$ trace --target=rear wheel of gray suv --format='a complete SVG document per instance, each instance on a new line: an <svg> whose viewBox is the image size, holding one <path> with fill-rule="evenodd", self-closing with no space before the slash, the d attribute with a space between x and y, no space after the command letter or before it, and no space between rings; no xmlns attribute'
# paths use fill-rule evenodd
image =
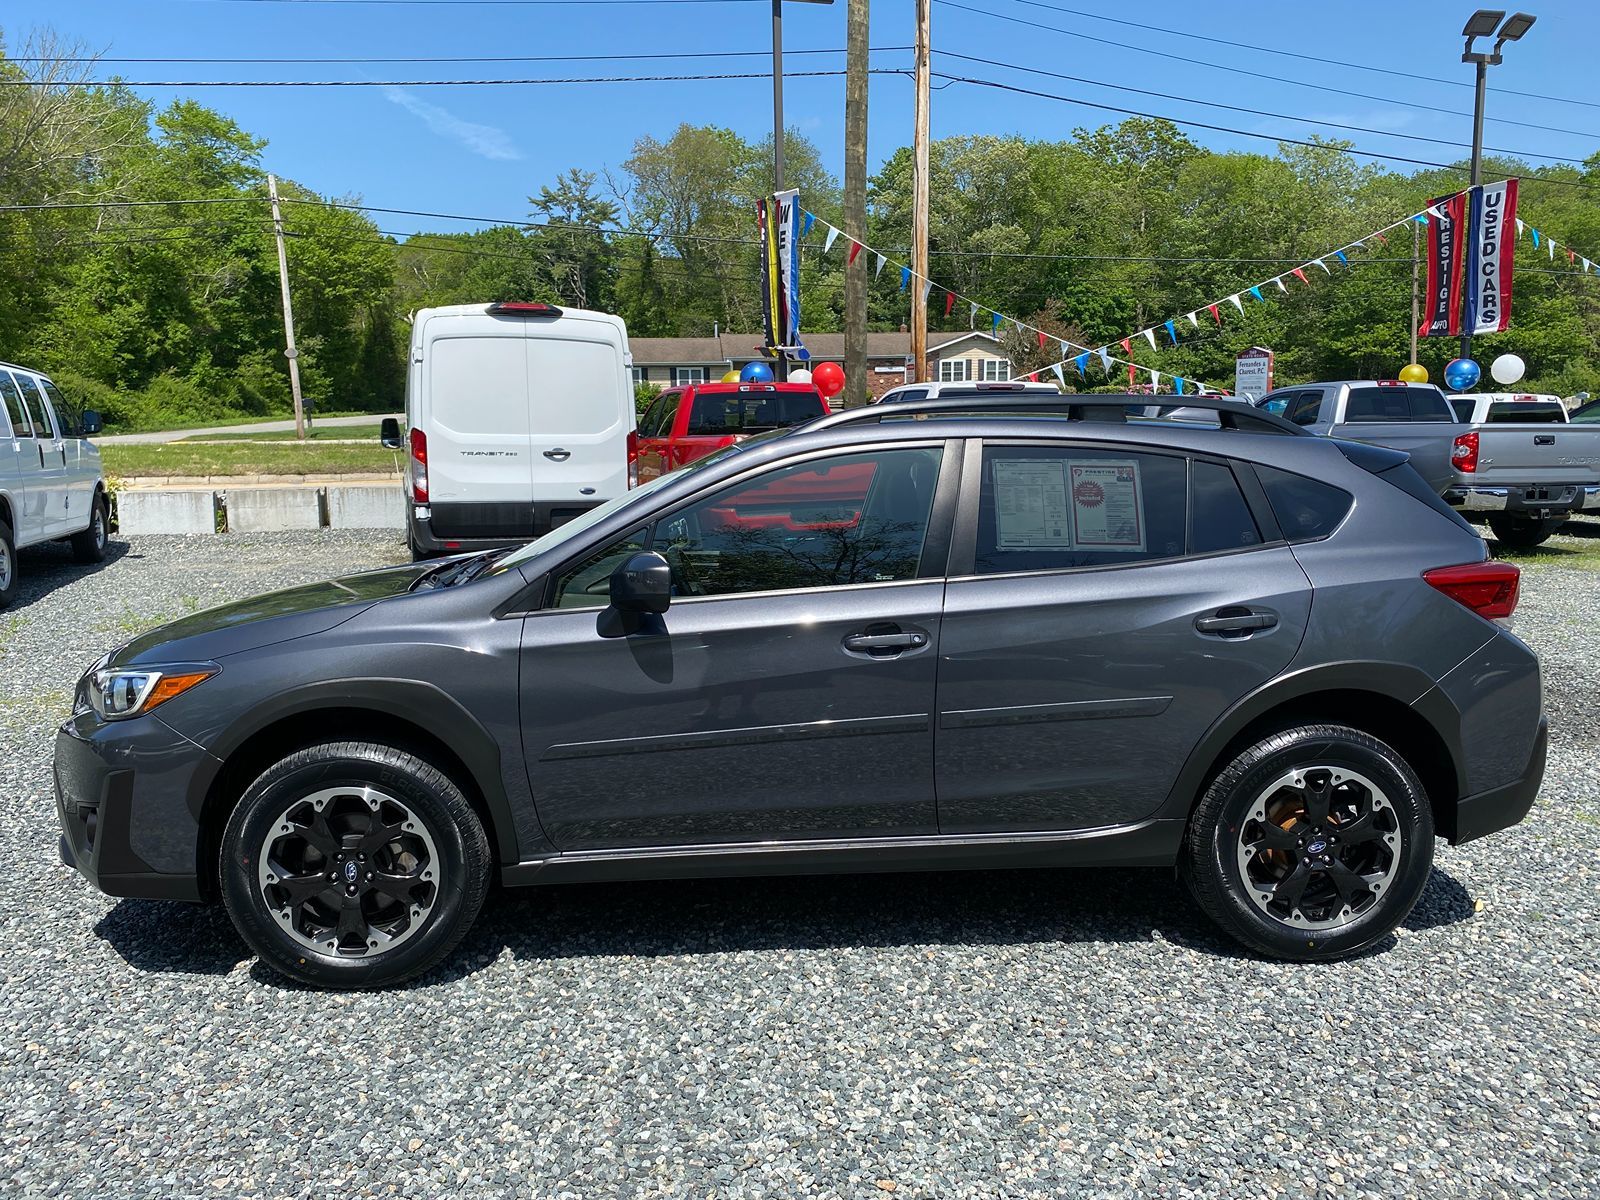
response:
<svg viewBox="0 0 1600 1200"><path fill-rule="evenodd" d="M483 827L458 785L432 765L402 750L374 743L340 742L301 749L270 768L249 787L229 819L222 842L221 877L224 902L238 930L264 963L294 979L321 987L362 988L394 985L427 970L450 953L469 929L482 904L490 877L490 854Z"/></svg>
<svg viewBox="0 0 1600 1200"><path fill-rule="evenodd" d="M1434 832L1428 797L1412 769L1393 748L1361 731L1338 725L1307 725L1286 730L1245 749L1215 776L1191 819L1179 868L1198 903L1220 926L1253 950L1275 957L1307 961L1341 958L1361 951L1391 933L1414 906L1430 876Z"/></svg>

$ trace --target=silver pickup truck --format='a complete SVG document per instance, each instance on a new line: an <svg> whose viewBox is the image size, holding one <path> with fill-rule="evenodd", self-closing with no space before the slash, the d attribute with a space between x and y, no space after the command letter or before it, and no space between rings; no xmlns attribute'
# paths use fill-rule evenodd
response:
<svg viewBox="0 0 1600 1200"><path fill-rule="evenodd" d="M1408 451L1417 470L1447 501L1465 511L1482 513L1495 537L1510 547L1532 547L1544 541L1572 514L1589 505L1600 507L1600 452L1600 429L1565 424L1564 410L1555 425L1546 413L1527 422L1503 423L1491 402L1484 414L1492 419L1476 424L1463 422L1448 398L1436 386L1395 381L1339 381L1278 389L1261 398L1260 406L1320 434ZM1531 406L1513 410L1531 414Z"/></svg>

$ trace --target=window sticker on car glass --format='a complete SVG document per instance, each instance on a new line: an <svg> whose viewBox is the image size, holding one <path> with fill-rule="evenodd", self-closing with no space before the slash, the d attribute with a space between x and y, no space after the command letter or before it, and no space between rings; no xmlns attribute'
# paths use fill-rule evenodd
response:
<svg viewBox="0 0 1600 1200"><path fill-rule="evenodd" d="M1070 549L1073 543L1066 496L1065 464L1059 459L1044 460L1000 460L993 463L998 549Z"/></svg>
<svg viewBox="0 0 1600 1200"><path fill-rule="evenodd" d="M1146 546L1139 464L1132 460L1091 460L1070 463L1071 502L1076 544L1083 549L1099 548L1144 553Z"/></svg>

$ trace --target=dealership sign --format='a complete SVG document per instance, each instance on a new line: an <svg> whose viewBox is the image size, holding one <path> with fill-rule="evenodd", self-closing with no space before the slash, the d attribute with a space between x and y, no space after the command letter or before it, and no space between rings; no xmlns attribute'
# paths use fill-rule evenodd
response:
<svg viewBox="0 0 1600 1200"><path fill-rule="evenodd" d="M1273 389L1274 354L1272 350L1260 347L1252 347L1236 356L1236 372L1235 395L1258 399Z"/></svg>

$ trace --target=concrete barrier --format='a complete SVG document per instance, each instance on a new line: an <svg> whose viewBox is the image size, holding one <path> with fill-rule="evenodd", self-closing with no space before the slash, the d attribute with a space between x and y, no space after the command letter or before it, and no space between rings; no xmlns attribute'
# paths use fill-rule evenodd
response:
<svg viewBox="0 0 1600 1200"><path fill-rule="evenodd" d="M326 490L328 526L337 529L400 529L405 527L404 499L401 489L397 484L368 484L364 485L329 485Z"/></svg>
<svg viewBox="0 0 1600 1200"><path fill-rule="evenodd" d="M119 531L124 534L215 534L217 530L217 499L214 490L120 490L116 497Z"/></svg>
<svg viewBox="0 0 1600 1200"><path fill-rule="evenodd" d="M322 527L322 497L320 488L282 487L268 488L229 489L225 494L228 529L232 532L258 532L292 530L314 530Z"/></svg>

